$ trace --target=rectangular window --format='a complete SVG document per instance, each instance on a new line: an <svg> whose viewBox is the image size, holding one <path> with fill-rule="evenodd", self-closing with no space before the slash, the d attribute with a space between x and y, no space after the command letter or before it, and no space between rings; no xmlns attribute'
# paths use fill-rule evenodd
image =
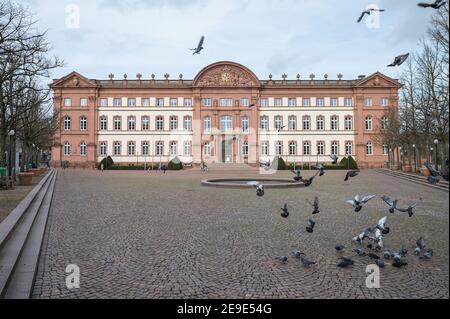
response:
<svg viewBox="0 0 450 319"><path fill-rule="evenodd" d="M121 118L119 117L114 117L114 130L121 130Z"/></svg>
<svg viewBox="0 0 450 319"><path fill-rule="evenodd" d="M204 132L209 132L207 133L211 132L211 118L208 116L207 115L204 119Z"/></svg>
<svg viewBox="0 0 450 319"><path fill-rule="evenodd" d="M136 105L136 99L134 98L129 98L127 102L128 103L128 107L135 107Z"/></svg>
<svg viewBox="0 0 450 319"><path fill-rule="evenodd" d="M142 130L146 131L150 130L150 118L148 116L144 116L143 118L142 116Z"/></svg>
<svg viewBox="0 0 450 319"><path fill-rule="evenodd" d="M221 98L220 101L220 106L223 107L232 107L233 99L229 98Z"/></svg>
<svg viewBox="0 0 450 319"><path fill-rule="evenodd" d="M185 98L184 101L184 106L187 107L192 107L192 99L190 98Z"/></svg>
<svg viewBox="0 0 450 319"><path fill-rule="evenodd" d="M108 100L109 99L103 98L101 99L100 100L100 106L103 107L108 107Z"/></svg>
<svg viewBox="0 0 450 319"><path fill-rule="evenodd" d="M192 130L192 120L190 116L186 116L184 119L184 129L190 131L188 130Z"/></svg>
<svg viewBox="0 0 450 319"><path fill-rule="evenodd" d="M249 146L248 142L244 142L242 145L242 155L245 157L247 157L249 153Z"/></svg>
<svg viewBox="0 0 450 319"><path fill-rule="evenodd" d="M288 106L291 107L295 107L297 106L297 102L296 98L289 98L288 101Z"/></svg>
<svg viewBox="0 0 450 319"><path fill-rule="evenodd" d="M163 156L164 150L164 143L162 141L158 141L157 143L156 141L156 156Z"/></svg>
<svg viewBox="0 0 450 319"><path fill-rule="evenodd" d="M156 101L156 106L159 107L163 107L164 105L164 98L157 98Z"/></svg>
<svg viewBox="0 0 450 319"><path fill-rule="evenodd" d="M114 107L121 107L122 105L122 99L120 98L114 98L113 103Z"/></svg>
<svg viewBox="0 0 450 319"><path fill-rule="evenodd" d="M134 156L135 154L135 142L129 142L128 145L128 156Z"/></svg>
<svg viewBox="0 0 450 319"><path fill-rule="evenodd" d="M385 97L384 97L382 98L381 99L381 103L380 101L381 106L385 107L389 106L389 99Z"/></svg>
<svg viewBox="0 0 450 319"><path fill-rule="evenodd" d="M211 98L203 98L202 102L203 106L207 107L211 107L212 106L212 102Z"/></svg>
<svg viewBox="0 0 450 319"><path fill-rule="evenodd" d="M351 142L347 142L346 145L345 150L346 148L346 154L347 156L352 155L353 155L353 144Z"/></svg>
<svg viewBox="0 0 450 319"><path fill-rule="evenodd" d="M80 98L80 106L83 107L87 107L88 105L88 99L86 98Z"/></svg>
<svg viewBox="0 0 450 319"><path fill-rule="evenodd" d="M260 121L260 129L263 130L269 130L269 120L267 116L261 116Z"/></svg>
<svg viewBox="0 0 450 319"><path fill-rule="evenodd" d="M100 130L105 131L107 130L107 118L105 116L101 116L103 117L100 117Z"/></svg>
<svg viewBox="0 0 450 319"><path fill-rule="evenodd" d="M156 130L162 131L163 129L164 131L164 120L162 116L158 116L157 118L156 116Z"/></svg>
<svg viewBox="0 0 450 319"><path fill-rule="evenodd" d="M178 104L178 99L174 98L171 98L170 101L170 106L172 107L176 107Z"/></svg>
<svg viewBox="0 0 450 319"><path fill-rule="evenodd" d="M249 118L246 116L245 115L242 119L242 131L245 132L249 132Z"/></svg>
<svg viewBox="0 0 450 319"><path fill-rule="evenodd" d="M337 107L338 105L338 99L336 98L331 98L330 101L330 105L333 107Z"/></svg>
<svg viewBox="0 0 450 319"><path fill-rule="evenodd" d="M370 107L373 105L373 101L372 98L368 97L367 96L364 100L364 106L369 107Z"/></svg>
<svg viewBox="0 0 450 319"><path fill-rule="evenodd" d="M351 130L353 129L353 125L352 118L351 116L346 116L345 119L345 130Z"/></svg>
<svg viewBox="0 0 450 319"><path fill-rule="evenodd" d="M136 128L136 118L134 117L129 117L128 120L128 130L130 131L134 131Z"/></svg>
<svg viewBox="0 0 450 319"><path fill-rule="evenodd" d="M264 98L260 100L261 107L267 107L268 105L268 99L266 98Z"/></svg>
<svg viewBox="0 0 450 319"><path fill-rule="evenodd" d="M70 107L72 105L72 101L71 98L64 98L64 106L66 107Z"/></svg>
<svg viewBox="0 0 450 319"><path fill-rule="evenodd" d="M142 155L145 156L149 156L149 143L147 142L142 142Z"/></svg>
<svg viewBox="0 0 450 319"><path fill-rule="evenodd" d="M106 142L101 142L100 145L100 156L107 156L107 146Z"/></svg>
<svg viewBox="0 0 450 319"><path fill-rule="evenodd" d="M304 142L303 145L303 155L311 155L311 147L310 142Z"/></svg>
<svg viewBox="0 0 450 319"><path fill-rule="evenodd" d="M331 130L338 130L338 117L336 116L332 116L331 119Z"/></svg>
<svg viewBox="0 0 450 319"><path fill-rule="evenodd" d="M142 101L142 106L145 107L149 107L150 105L150 99L148 98L143 98Z"/></svg>
<svg viewBox="0 0 450 319"><path fill-rule="evenodd" d="M120 156L121 154L121 143L119 142L115 142L114 145L114 155L116 156Z"/></svg>
<svg viewBox="0 0 450 319"><path fill-rule="evenodd" d="M305 107L309 107L311 105L310 100L309 98L306 98L302 99L302 106Z"/></svg>
<svg viewBox="0 0 450 319"><path fill-rule="evenodd" d="M267 142L262 142L261 145L261 154L264 156L268 156L269 154L269 143Z"/></svg>
<svg viewBox="0 0 450 319"><path fill-rule="evenodd" d="M249 99L247 98L242 98L240 101L240 106L244 107L248 107L250 105L249 103Z"/></svg>
<svg viewBox="0 0 450 319"><path fill-rule="evenodd" d="M173 130L178 130L178 120L176 116L171 116L170 119L170 130L175 131Z"/></svg>
<svg viewBox="0 0 450 319"><path fill-rule="evenodd" d="M282 105L282 98L275 98L274 103L275 106L277 107L281 107Z"/></svg>
<svg viewBox="0 0 450 319"><path fill-rule="evenodd" d="M352 107L353 105L352 99L350 98L345 98L344 101L344 106L347 107Z"/></svg>
<svg viewBox="0 0 450 319"><path fill-rule="evenodd" d="M184 145L184 156L190 156L191 154L191 143L189 142L185 142Z"/></svg>
<svg viewBox="0 0 450 319"><path fill-rule="evenodd" d="M325 105L324 100L323 98L318 98L316 101L316 106L321 107L323 107Z"/></svg>
<svg viewBox="0 0 450 319"><path fill-rule="evenodd" d="M178 154L178 147L177 142L173 141L170 144L170 155L173 156L177 156Z"/></svg>
<svg viewBox="0 0 450 319"><path fill-rule="evenodd" d="M304 118L303 116L303 130L310 130L311 128L310 120L311 122L311 120L309 116L305 116Z"/></svg>
<svg viewBox="0 0 450 319"><path fill-rule="evenodd" d="M206 142L208 143L205 143L203 147L204 155L207 156L211 156L211 147L210 143Z"/></svg>

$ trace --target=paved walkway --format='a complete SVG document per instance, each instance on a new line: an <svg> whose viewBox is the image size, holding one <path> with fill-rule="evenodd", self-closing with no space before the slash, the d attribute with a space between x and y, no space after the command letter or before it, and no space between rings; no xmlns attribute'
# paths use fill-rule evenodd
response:
<svg viewBox="0 0 450 319"><path fill-rule="evenodd" d="M442 192L366 170L349 184L343 182L343 172L329 171L310 188L302 189L267 190L264 198L257 198L253 190L219 189L200 186L200 179L229 176L235 173L221 172L201 173L193 170L180 173L170 172L165 175L136 172L103 172L68 169L58 175L51 215L49 220L34 291L34 298L449 298L449 196ZM407 257L409 264L406 268L398 269L389 265L381 271L381 289L369 289L365 287L365 267L372 262L367 258L355 257L355 267L344 270L336 268L338 257L334 250L335 244L341 243L353 248L351 238L387 214L391 233L385 237L385 245L397 249L406 244L410 251L418 236L425 236L427 245L435 250L435 257L430 262L421 262L411 255ZM379 198L369 203L361 213L356 213L344 202L357 194L364 195L374 193L399 198L401 207L423 198L413 219L404 214L389 215L384 204ZM318 264L310 269L304 269L298 261L291 258L285 266L274 261L273 256L288 255L295 249L300 249ZM314 234L306 234L305 227L312 209L304 203L306 198L311 200L317 195L321 199L321 212L316 218L317 224ZM68 264L78 264L81 272L81 288L70 292L65 285L65 269ZM291 212L289 219L280 218L281 207L287 201ZM276 176L292 176L287 171Z"/></svg>

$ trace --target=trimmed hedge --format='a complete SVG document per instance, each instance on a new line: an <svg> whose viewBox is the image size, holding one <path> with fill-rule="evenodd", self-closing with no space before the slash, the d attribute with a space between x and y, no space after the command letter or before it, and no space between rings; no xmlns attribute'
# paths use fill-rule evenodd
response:
<svg viewBox="0 0 450 319"><path fill-rule="evenodd" d="M351 155L347 158L348 157L344 157L341 161L339 165L345 167L347 169L357 169L358 167L357 163L356 162Z"/></svg>
<svg viewBox="0 0 450 319"><path fill-rule="evenodd" d="M175 158L169 162L168 166L168 170L175 171L184 169L183 168L183 164L177 157Z"/></svg>
<svg viewBox="0 0 450 319"><path fill-rule="evenodd" d="M273 165L275 169L280 170L286 170L287 168L287 167L286 163L282 157L278 156L279 157L275 157L274 160Z"/></svg>
<svg viewBox="0 0 450 319"><path fill-rule="evenodd" d="M98 164L98 170L101 170L102 163L103 164L103 168L104 170L108 170L113 169L114 163L114 162L110 156L109 156L105 158Z"/></svg>

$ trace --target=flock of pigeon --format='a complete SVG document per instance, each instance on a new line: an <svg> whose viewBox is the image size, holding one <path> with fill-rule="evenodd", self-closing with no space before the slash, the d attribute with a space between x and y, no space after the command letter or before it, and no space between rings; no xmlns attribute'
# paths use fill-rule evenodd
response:
<svg viewBox="0 0 450 319"><path fill-rule="evenodd" d="M447 3L447 1L441 0L437 0L431 3L420 2L417 5L422 8L432 8L438 10ZM387 67L394 67L402 65L409 57L409 53L408 53L395 57L394 62L388 65ZM385 9L370 8L363 11L357 21L359 24L363 20L366 15L370 16L373 12L385 12ZM204 49L205 36L202 36L196 48L190 49L189 50L193 51L193 55L198 54Z"/></svg>
<svg viewBox="0 0 450 319"><path fill-rule="evenodd" d="M370 258L375 264L381 268L385 267L385 260L392 260L392 266L399 268L408 264L404 259L408 253L408 249L403 245L398 252L390 249L386 249L383 242L383 236L390 234L390 229L387 225L387 220L387 216L378 221L375 227L369 227L360 234L351 239L358 248L353 249L354 256L342 256L346 249L345 245L338 245L334 248L340 257L336 267L345 268L352 266L356 262L352 259L357 256L366 257ZM410 218L414 216L414 210L417 206L417 203L404 208L398 206L398 200L385 196L380 197L388 207L389 213L393 214L396 212L403 213L407 213ZM325 175L325 167L321 164L317 164L315 174L309 178L303 178L300 170L292 170L294 182L303 182L305 187L310 187L317 176L321 177ZM363 196L357 195L346 202L353 208L355 212L361 212L367 203L377 197L377 195L371 195ZM414 254L421 260L430 260L433 255L433 249L425 249L424 239L421 237L416 243L414 250ZM305 254L300 251L293 251L292 254L294 258L298 259L302 262L303 266L309 268L316 263L306 258ZM253 181L247 183L256 188L256 195L262 198L265 194L264 183ZM316 195L313 202L305 200L313 208L312 215L314 216L320 214L319 199ZM314 233L316 222L312 217L308 219L305 229L308 234ZM358 169L347 171L344 182L359 175L361 171ZM287 219L290 215L289 208L286 202L281 209L281 217ZM274 259L286 264L289 258L286 256L278 256ZM271 166L269 162L260 164L267 169ZM337 164L338 158L333 155L333 162Z"/></svg>

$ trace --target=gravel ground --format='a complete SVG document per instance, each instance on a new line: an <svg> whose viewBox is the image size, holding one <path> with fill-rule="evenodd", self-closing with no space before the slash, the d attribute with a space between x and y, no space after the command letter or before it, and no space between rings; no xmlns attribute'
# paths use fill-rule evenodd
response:
<svg viewBox="0 0 450 319"><path fill-rule="evenodd" d="M257 176L257 171L220 171L204 173L194 170L161 174L150 174L139 172L102 172L70 169L59 173L33 294L33 298L449 298L449 197L448 193L369 171L363 171L361 175L347 183L343 182L343 172L329 171L309 188L289 189L269 189L263 198L256 197L254 190L220 189L201 186L200 181L206 178ZM387 215L391 233L385 237L385 246L398 250L404 244L412 252L415 241L421 236L425 237L427 246L434 249L435 257L430 261L420 261L410 253L407 257L408 265L400 270L388 264L381 272L381 289L366 289L366 266L373 263L366 257L355 257L355 265L347 270L336 267L339 256L333 249L337 243L347 245L346 257L352 255L352 238ZM364 195L370 194L389 195L400 200L399 206L406 206L422 198L414 216L410 218L404 213L389 214L381 198L373 199L360 213L356 213L344 202L358 193ZM274 256L289 255L295 248L305 252L308 258L318 263L308 270L297 260L290 257L286 265L273 261ZM308 234L304 227L313 210L306 203L306 198L313 200L314 196L320 196L321 213L314 217L317 223L314 234ZM80 289L68 290L65 284L67 264L75 264L80 267L81 281ZM291 215L287 220L280 217L281 205L288 203ZM291 177L290 172L280 172L275 177Z"/></svg>

